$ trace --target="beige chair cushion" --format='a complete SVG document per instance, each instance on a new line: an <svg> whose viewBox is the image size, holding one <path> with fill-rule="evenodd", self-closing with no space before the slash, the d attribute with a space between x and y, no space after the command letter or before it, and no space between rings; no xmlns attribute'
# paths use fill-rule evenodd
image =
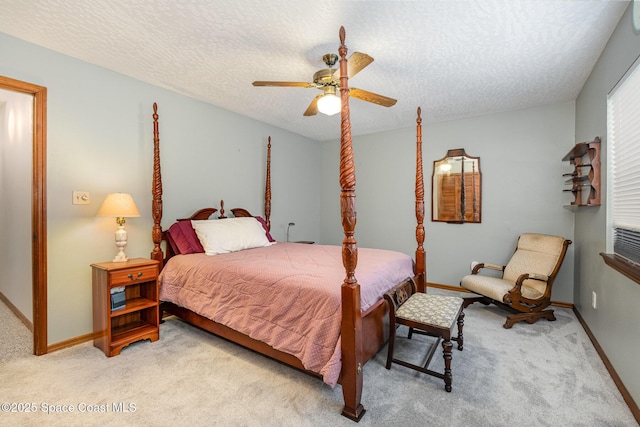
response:
<svg viewBox="0 0 640 427"><path fill-rule="evenodd" d="M419 292L414 294L400 307L396 313L396 317L424 324L450 329L457 319L457 315L463 303L463 299L456 297L437 295L432 295Z"/></svg>
<svg viewBox="0 0 640 427"><path fill-rule="evenodd" d="M503 302L503 297L509 290L513 288L515 283L502 279L493 277L478 275L467 275L461 279L461 286L464 288L481 295L486 296L496 301ZM523 297L531 299L538 299L544 295L536 289L525 285L523 285L521 289Z"/></svg>
<svg viewBox="0 0 640 427"><path fill-rule="evenodd" d="M521 274L530 273L528 274L536 273L548 276L552 273L562 253L564 242L564 238L557 236L539 234L525 233L520 236L517 248L514 254L504 270L503 279L510 282L515 283ZM545 293L546 282L534 280L525 280L523 284L534 289L541 294Z"/></svg>

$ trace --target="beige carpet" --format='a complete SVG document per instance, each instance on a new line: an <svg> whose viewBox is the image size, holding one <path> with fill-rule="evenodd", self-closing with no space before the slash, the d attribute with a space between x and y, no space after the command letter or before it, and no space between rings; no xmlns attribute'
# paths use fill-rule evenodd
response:
<svg viewBox="0 0 640 427"><path fill-rule="evenodd" d="M0 301L0 363L5 361L27 357L33 353L33 336L31 331L18 319L4 302Z"/></svg>
<svg viewBox="0 0 640 427"><path fill-rule="evenodd" d="M39 357L31 356L0 362L0 400L15 406L2 406L0 424L4 426L136 425L153 426L429 426L635 426L635 421L581 326L570 310L558 309L556 322L540 321L534 325L520 324L509 330L503 329L504 313L496 308L474 304L466 310L464 351L453 350L453 392L445 393L443 381L394 365L390 371L384 368L386 353L381 353L365 366L363 404L367 411L359 425L340 415L342 398L340 385L332 389L316 379L171 318L161 326L161 339L155 343L140 342L125 348L120 356L109 358L88 343ZM442 369L442 357L434 357L434 369ZM418 336L410 344L425 344L418 341L431 339ZM397 345L407 352L409 343L405 340ZM71 411L49 413L44 410ZM423 348L410 351L417 355ZM19 412L3 412L8 408Z"/></svg>

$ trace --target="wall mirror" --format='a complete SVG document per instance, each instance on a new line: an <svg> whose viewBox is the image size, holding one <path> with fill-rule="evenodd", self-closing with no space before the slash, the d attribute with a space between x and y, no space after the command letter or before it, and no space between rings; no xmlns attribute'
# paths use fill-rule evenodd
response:
<svg viewBox="0 0 640 427"><path fill-rule="evenodd" d="M432 221L437 221L453 223L481 223L481 181L480 158L466 154L464 149L448 150L444 158L434 161L432 180Z"/></svg>

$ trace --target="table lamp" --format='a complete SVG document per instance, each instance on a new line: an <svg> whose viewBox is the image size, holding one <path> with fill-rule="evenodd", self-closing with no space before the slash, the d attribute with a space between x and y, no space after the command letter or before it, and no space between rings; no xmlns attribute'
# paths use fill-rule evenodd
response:
<svg viewBox="0 0 640 427"><path fill-rule="evenodd" d="M124 249L127 244L127 233L124 227L125 221L125 217L139 217L140 214L131 195L124 193L113 193L107 195L96 216L99 217L116 217L118 228L115 233L115 243L119 250L113 262L124 262L129 259L125 254Z"/></svg>

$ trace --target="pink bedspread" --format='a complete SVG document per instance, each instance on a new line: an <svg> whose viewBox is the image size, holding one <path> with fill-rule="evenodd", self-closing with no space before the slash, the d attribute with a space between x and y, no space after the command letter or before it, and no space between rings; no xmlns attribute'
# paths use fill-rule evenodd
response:
<svg viewBox="0 0 640 427"><path fill-rule="evenodd" d="M160 300L174 303L272 346L276 349L293 355L301 360L305 368L322 375L324 381L333 387L337 383L341 367L340 327L341 323L341 286L345 277L340 246L313 245L292 243L278 243L272 246L213 256L202 254L179 255L171 258L160 274ZM406 278L413 276L413 260L403 253L384 250L359 248L356 277L361 287L361 307L363 311L378 301L386 291Z"/></svg>

